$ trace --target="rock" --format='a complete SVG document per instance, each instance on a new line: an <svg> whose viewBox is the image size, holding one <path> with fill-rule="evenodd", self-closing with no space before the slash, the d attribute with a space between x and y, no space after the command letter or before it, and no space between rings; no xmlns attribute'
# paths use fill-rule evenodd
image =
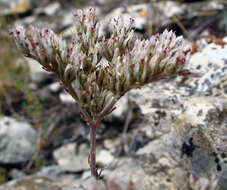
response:
<svg viewBox="0 0 227 190"><path fill-rule="evenodd" d="M211 93L212 96L217 96L215 97L219 96L223 96L227 98L227 75L223 77L215 82L213 88L212 88L210 93Z"/></svg>
<svg viewBox="0 0 227 190"><path fill-rule="evenodd" d="M151 139L157 136L170 132L172 123L172 119L176 115L180 113L179 107L183 104L189 93L185 89L180 87L178 89L176 86L176 80L171 80L167 81L163 80L163 81L153 83L149 85L145 86L140 89L131 90L128 94L129 99L135 103L141 111L141 115L140 113L139 116L142 120L137 128L149 138Z"/></svg>
<svg viewBox="0 0 227 190"><path fill-rule="evenodd" d="M32 8L31 4L31 0L8 0L10 1L5 0L1 0L0 3L0 16L3 15L20 14L25 13L31 9Z"/></svg>
<svg viewBox="0 0 227 190"><path fill-rule="evenodd" d="M49 88L51 92L56 93L58 92L63 88L60 84L60 82L55 82L51 84L47 87Z"/></svg>
<svg viewBox="0 0 227 190"><path fill-rule="evenodd" d="M106 190L104 183L100 180L98 181L93 178L89 177L91 178L87 178L87 179L80 182L80 183L83 188L83 189L90 190L96 189L101 190Z"/></svg>
<svg viewBox="0 0 227 190"><path fill-rule="evenodd" d="M107 166L111 164L112 162L113 164L114 158L112 154L111 156L111 153L109 151L105 150L101 150L97 155L97 164L100 164L102 166Z"/></svg>
<svg viewBox="0 0 227 190"><path fill-rule="evenodd" d="M1 187L0 186L0 190L33 190L31 189L38 190L61 190L61 186L60 188L57 184L57 182L55 182L51 179L47 177L35 176L31 176L33 177L29 177L23 178L19 180L15 180L6 184Z"/></svg>
<svg viewBox="0 0 227 190"><path fill-rule="evenodd" d="M48 4L48 5L44 7L40 7L37 9L35 11L36 14L44 14L48 16L54 15L60 8L60 6L61 6L59 2L53 2L55 3Z"/></svg>
<svg viewBox="0 0 227 190"><path fill-rule="evenodd" d="M145 176L141 178L141 184L146 187L144 189L161 190L159 189L167 190L172 189L170 190L180 189L189 190L188 183L188 172L186 169L184 161L180 158L180 147L176 141L174 131L163 135L157 139L152 141L148 144L142 148L137 151L137 164L145 171Z"/></svg>
<svg viewBox="0 0 227 190"><path fill-rule="evenodd" d="M103 6L104 5L112 4L113 3L118 4L122 2L123 1L117 0L97 0L97 4L98 3Z"/></svg>
<svg viewBox="0 0 227 190"><path fill-rule="evenodd" d="M201 50L201 52L198 52L192 55L190 61L188 65L188 69L197 72L202 76L198 78L196 78L190 77L189 79L184 82L184 84L188 86L191 90L191 94L198 93L206 93L210 91L216 84L217 86L217 81L220 81L223 77L227 76L227 45L223 46L212 43L207 45L206 45L204 49ZM222 92L224 95L224 88Z"/></svg>
<svg viewBox="0 0 227 190"><path fill-rule="evenodd" d="M204 148L208 153L212 153L214 151L213 148L217 149L218 147L220 150L221 143L224 145L226 132L225 130L226 126L226 117L227 103L227 99L223 98L218 98L201 96L193 96L188 100L184 104L183 112L175 119L174 126L179 137L184 138L192 129L194 134L195 130L197 134L202 133L206 134L203 140L207 138L213 141L205 143L205 141L201 142L197 139L198 141L196 145ZM223 151L227 148L227 146L224 146ZM197 137L194 138L199 138L199 136ZM212 144L212 147L209 146Z"/></svg>
<svg viewBox="0 0 227 190"><path fill-rule="evenodd" d="M69 9L71 10L66 10L64 14L62 16L61 25L62 27L66 27L71 26L74 22L74 15L72 14L73 12L73 10ZM64 36L68 36L72 35L72 31L68 30L69 31L65 30L63 33Z"/></svg>
<svg viewBox="0 0 227 190"><path fill-rule="evenodd" d="M91 177L85 180L81 183L81 187L82 185L84 189L88 190L92 190L96 189L101 190L130 190L128 189L137 190L141 190L141 188L140 184L136 183L138 184L133 183L133 181L131 180L125 179L121 177L113 176L112 177L108 177L108 179L104 181L100 180L96 180L93 178L91 178Z"/></svg>
<svg viewBox="0 0 227 190"><path fill-rule="evenodd" d="M12 169L10 172L10 177L13 179L18 179L26 176L26 174L24 172L17 169Z"/></svg>
<svg viewBox="0 0 227 190"><path fill-rule="evenodd" d="M116 137L112 139L108 139L104 140L103 144L106 149L113 155L119 154L119 153L122 149L122 137L120 136L121 137Z"/></svg>
<svg viewBox="0 0 227 190"><path fill-rule="evenodd" d="M227 132L226 128L227 124L227 117L226 113L227 107L227 99L223 97L218 97L192 96L189 100L185 102L183 108L183 112L177 116L174 125L174 126L178 135L182 141L182 152L187 156L191 163L191 173L196 177L202 177L209 176L213 174L217 175L218 185L221 190L225 190L224 186L226 185L226 178L227 164L225 163L227 159L227 155L225 154L227 150L226 142L227 138Z"/></svg>
<svg viewBox="0 0 227 190"><path fill-rule="evenodd" d="M142 11L145 12L147 11L147 4L137 4L139 5L135 5L127 6L126 10L122 7L117 8L112 11L104 17L100 19L101 26L100 27L100 33L101 35L105 35L106 34L106 30L110 31L110 27L109 29L108 26L110 19L117 18L121 17L122 18L124 22L128 22L130 18L134 18L135 21L134 24L135 29L141 31L145 29L146 21L146 17L142 14L141 13Z"/></svg>
<svg viewBox="0 0 227 190"><path fill-rule="evenodd" d="M128 97L126 94L125 96L121 97L119 101L117 102L115 106L116 108L111 114L107 116L104 120L110 122L117 121L124 122L127 115L128 109L129 109L128 104Z"/></svg>
<svg viewBox="0 0 227 190"><path fill-rule="evenodd" d="M79 172L90 169L89 168L88 160L89 152L89 148L85 145L80 145L80 149L77 155L76 152L76 144L67 144L54 151L53 156L54 154L54 158L63 171L78 172Z"/></svg>
<svg viewBox="0 0 227 190"><path fill-rule="evenodd" d="M75 103L75 101L70 94L69 94L65 92L61 93L60 93L59 97L62 102L65 103Z"/></svg>
<svg viewBox="0 0 227 190"><path fill-rule="evenodd" d="M116 109L111 113L113 117L114 117L118 118L123 116L124 112L126 112L128 108L128 99L127 95L121 98L120 99L116 104Z"/></svg>
<svg viewBox="0 0 227 190"><path fill-rule="evenodd" d="M123 162L111 173L109 177L113 178L115 177L121 179L125 181L130 181L130 180L135 184L139 185L139 189L144 190L161 190L159 189L166 190L170 190L181 189L179 188L186 190L186 186L181 184L182 182L187 183L187 182L184 170L175 169L172 163L170 168L169 164L165 165L162 165L156 160L152 156L148 156L148 154L145 155L141 156L141 158L133 159L128 159Z"/></svg>
<svg viewBox="0 0 227 190"><path fill-rule="evenodd" d="M62 170L60 166L56 165L52 165L52 166L43 167L37 174L39 176L45 176L53 178L58 178L62 172Z"/></svg>
<svg viewBox="0 0 227 190"><path fill-rule="evenodd" d="M156 5L158 9L162 11L164 15L168 18L170 18L175 15L179 15L183 13L184 13L185 6L183 6L183 4L178 2L172 1L163 1L165 2L160 1L162 2L157 2Z"/></svg>
<svg viewBox="0 0 227 190"><path fill-rule="evenodd" d="M29 58L25 58L28 64L29 68L29 75L31 79L32 82L35 83L41 83L48 79L50 79L52 75L50 72L45 71L42 67L38 62L34 60Z"/></svg>
<svg viewBox="0 0 227 190"><path fill-rule="evenodd" d="M35 146L37 141L37 134L30 124L24 122L20 122L14 119L15 118L6 117L2 117L0 120L0 163L5 164L9 164L22 163L28 161L29 159L33 154L35 150Z"/></svg>

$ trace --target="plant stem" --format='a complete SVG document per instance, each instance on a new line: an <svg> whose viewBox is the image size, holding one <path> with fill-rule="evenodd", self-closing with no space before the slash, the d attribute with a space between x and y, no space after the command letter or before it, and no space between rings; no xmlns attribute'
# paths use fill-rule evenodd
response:
<svg viewBox="0 0 227 190"><path fill-rule="evenodd" d="M97 180L99 176L98 177L98 173L96 167L96 129L98 125L99 124L95 122L95 124L90 126L90 157L89 161L90 163L91 175L95 177Z"/></svg>
<svg viewBox="0 0 227 190"><path fill-rule="evenodd" d="M100 177L97 171L96 164L96 130L97 128L100 124L104 117L112 112L115 108L113 108L113 107L116 102L116 100L112 100L111 104L98 116L94 119L92 119L86 110L87 109L81 108L81 115L82 117L87 123L90 127L90 153L89 158L88 160L90 165L91 175L97 179Z"/></svg>

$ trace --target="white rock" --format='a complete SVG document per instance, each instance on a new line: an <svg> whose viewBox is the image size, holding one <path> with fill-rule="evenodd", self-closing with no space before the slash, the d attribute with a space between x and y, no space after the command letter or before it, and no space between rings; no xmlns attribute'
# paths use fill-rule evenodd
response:
<svg viewBox="0 0 227 190"><path fill-rule="evenodd" d="M64 103L75 103L75 101L70 94L64 92L59 95L60 100Z"/></svg>
<svg viewBox="0 0 227 190"><path fill-rule="evenodd" d="M213 88L217 81L218 81L227 75L227 69L226 65L227 55L227 44L223 47L219 45L212 43L207 45L206 46L206 47L199 52L196 53L191 56L188 66L188 69L195 72L200 73L198 74L202 76L196 78L192 77L185 81L185 84L191 88L192 92L192 93L196 93L207 92Z"/></svg>
<svg viewBox="0 0 227 190"><path fill-rule="evenodd" d="M124 96L120 98L120 99L116 104L116 108L111 114L111 116L120 118L121 117L124 115L122 114L128 110L128 104L127 106L128 99L127 95Z"/></svg>
<svg viewBox="0 0 227 190"><path fill-rule="evenodd" d="M29 73L30 71L29 75L32 81L33 82L35 83L39 83L46 80L46 79L50 78L51 74L50 72L45 71L42 67L38 62L34 60L29 58L25 58L28 64L29 68Z"/></svg>
<svg viewBox="0 0 227 190"><path fill-rule="evenodd" d="M31 10L31 4L32 4L31 0L0 0L0 11L1 9L0 15L6 15L13 14L17 13L18 14L27 12L30 8ZM3 6L3 10L2 8Z"/></svg>
<svg viewBox="0 0 227 190"><path fill-rule="evenodd" d="M63 15L62 19L61 24L63 27L72 25L74 21L74 16L70 10L69 12L67 12ZM72 35L73 31L74 30L69 29L68 31L70 31L70 35ZM63 31L63 35L66 36L67 32L66 33L67 29L64 33Z"/></svg>
<svg viewBox="0 0 227 190"><path fill-rule="evenodd" d="M90 169L89 168L88 160L89 152L88 154L89 148L85 146L84 150L79 151L79 154L76 154L76 144L72 143L73 144L69 144L65 145L54 151L53 156L54 154L54 158L57 162L61 169L65 171L75 172L79 172Z"/></svg>
<svg viewBox="0 0 227 190"><path fill-rule="evenodd" d="M97 163L98 163L104 166L107 166L113 163L114 159L113 155L108 151L106 150L101 150L97 155Z"/></svg>
<svg viewBox="0 0 227 190"><path fill-rule="evenodd" d="M20 122L14 119L15 118L6 117L2 117L0 120L0 163L8 164L11 163L19 163L28 161L29 159L33 154L35 150L35 146L37 139L37 134L30 124L24 122Z"/></svg>
<svg viewBox="0 0 227 190"><path fill-rule="evenodd" d="M206 136L209 134L211 139L215 140L214 138L217 134L218 136L218 131L225 127L225 121L223 117L225 116L225 109L227 109L227 103L225 98L219 98L200 96L193 96L190 98L184 104L184 105L182 113L177 116L174 122L174 127L179 137L184 138L185 135L192 129L200 129L205 132L206 131L210 131ZM211 133L214 132L215 130L215 133Z"/></svg>
<svg viewBox="0 0 227 190"><path fill-rule="evenodd" d="M144 29L144 28L146 24L146 17L141 17L139 14L140 11L147 11L147 4L140 4L136 5L132 5L128 7L127 6L127 11L128 12L124 13L124 9L125 8L121 7L115 9L107 15L105 17L101 18L100 23L101 23L100 30L100 34L105 35L105 29L108 28L109 21L114 18L118 18L120 17L122 18L124 22L129 22L130 17L131 18L134 18L134 27L137 29Z"/></svg>
<svg viewBox="0 0 227 190"><path fill-rule="evenodd" d="M49 87L50 91L55 93L59 91L61 87L60 83L59 82L55 82L49 85Z"/></svg>
<svg viewBox="0 0 227 190"><path fill-rule="evenodd" d="M60 3L59 2L56 2L52 3L46 6L43 10L46 15L52 15L56 13L60 8Z"/></svg>
<svg viewBox="0 0 227 190"><path fill-rule="evenodd" d="M177 15L181 14L184 10L182 6L177 2L173 1L162 1L157 3L157 7L169 18L175 15Z"/></svg>

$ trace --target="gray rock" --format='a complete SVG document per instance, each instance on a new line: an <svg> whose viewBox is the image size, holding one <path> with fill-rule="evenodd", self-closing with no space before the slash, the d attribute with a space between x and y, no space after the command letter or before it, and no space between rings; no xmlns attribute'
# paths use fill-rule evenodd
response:
<svg viewBox="0 0 227 190"><path fill-rule="evenodd" d="M73 10L66 10L62 16L61 25L62 27L66 27L70 26L74 23L74 19ZM73 30L69 31L68 32L68 37L69 36L73 34L72 33ZM66 29L63 33L64 36L67 36L66 34L67 34L66 30L67 31Z"/></svg>
<svg viewBox="0 0 227 190"><path fill-rule="evenodd" d="M139 116L142 120L139 125L138 130L145 134L149 138L151 139L170 132L172 124L172 120L176 115L180 113L179 107L183 104L187 97L188 93L184 88L176 88L176 80L170 80L168 81L161 81L153 83L144 87L140 89L131 90L128 94L129 99L135 103L141 111L141 115L140 113Z"/></svg>
<svg viewBox="0 0 227 190"><path fill-rule="evenodd" d="M37 174L39 176L47 176L53 178L58 178L62 172L62 170L60 166L56 165L52 165L52 166L43 167Z"/></svg>
<svg viewBox="0 0 227 190"><path fill-rule="evenodd" d="M21 179L12 181L8 183L1 186L0 189L1 190L33 190L31 189L38 190L60 190L63 188L59 187L59 186L56 181L54 181L51 179L47 177L37 176L34 176L30 177L25 177Z"/></svg>
<svg viewBox="0 0 227 190"><path fill-rule="evenodd" d="M205 177L210 176L213 174L217 175L219 189L225 190L224 186L226 185L226 176L227 165L225 160L227 160L227 156L225 154L227 150L226 142L227 138L226 124L227 124L226 116L227 104L227 99L223 97L215 98L216 97L194 96L184 103L183 112L177 116L174 125L174 126L179 137L182 141L183 147L183 152L188 158L191 163L190 169L192 174L196 177Z"/></svg>
<svg viewBox="0 0 227 190"><path fill-rule="evenodd" d="M0 163L8 164L25 162L29 160L29 159L33 154L35 149L35 145L37 140L37 134L30 124L24 122L20 122L12 118L8 117L2 117L0 120Z"/></svg>
<svg viewBox="0 0 227 190"><path fill-rule="evenodd" d="M183 112L177 116L174 123L174 127L179 137L183 139L189 135L193 136L196 145L200 147L210 154L213 152L218 150L227 151L227 147L225 142L227 133L226 129L226 125L227 121L226 122L227 99L223 97L224 98L218 97L220 98L201 96L192 96L189 100L184 103ZM198 138L203 138L202 140Z"/></svg>
<svg viewBox="0 0 227 190"><path fill-rule="evenodd" d="M12 169L10 172L10 177L13 179L18 179L26 176L26 175L23 171L16 169Z"/></svg>
<svg viewBox="0 0 227 190"><path fill-rule="evenodd" d="M42 67L38 62L34 60L29 58L25 58L28 64L29 68L29 75L31 79L32 82L35 83L41 83L48 79L52 76L50 72L45 71Z"/></svg>
<svg viewBox="0 0 227 190"><path fill-rule="evenodd" d="M176 132L172 131L152 141L148 144L142 148L137 151L138 160L137 163L142 167L146 174L146 178L141 178L148 180L150 185L150 189L155 190L166 189L188 189L188 178L187 176L188 172L185 168L187 166L181 158L180 143L179 145L175 138L175 133Z"/></svg>
<svg viewBox="0 0 227 190"><path fill-rule="evenodd" d="M89 149L85 144L81 145L80 144L80 149L77 155L76 152L76 144L67 144L54 151L53 155L58 164L61 168L63 171L78 172L79 172L90 169L89 168L88 159L89 153Z"/></svg>
<svg viewBox="0 0 227 190"><path fill-rule="evenodd" d="M163 159L159 161L154 159L155 158L146 154L137 159L128 159L123 162L113 171L109 177L113 178L115 177L123 180L127 182L129 180L133 181L135 185L139 185L139 189L142 190L170 190L181 189L179 188L186 190L186 185L182 185L183 181L186 184L187 182L185 174L186 173L182 170L178 169L171 163L166 160Z"/></svg>

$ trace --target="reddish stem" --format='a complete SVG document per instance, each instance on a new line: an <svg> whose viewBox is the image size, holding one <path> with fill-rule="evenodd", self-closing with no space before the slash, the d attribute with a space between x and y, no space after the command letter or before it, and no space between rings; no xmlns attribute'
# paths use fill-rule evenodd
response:
<svg viewBox="0 0 227 190"><path fill-rule="evenodd" d="M94 123L96 124L90 126L90 157L89 161L90 163L91 175L95 177L97 179L99 178L96 166L96 129L98 125L98 123Z"/></svg>
<svg viewBox="0 0 227 190"><path fill-rule="evenodd" d="M82 117L87 123L90 127L90 151L89 160L88 160L90 165L91 175L97 179L99 179L99 175L97 171L96 164L96 129L99 125L104 117L112 112L115 108L113 108L113 107L116 102L114 99L109 106L98 116L94 119L92 119L86 110L86 109L81 108L81 113Z"/></svg>

